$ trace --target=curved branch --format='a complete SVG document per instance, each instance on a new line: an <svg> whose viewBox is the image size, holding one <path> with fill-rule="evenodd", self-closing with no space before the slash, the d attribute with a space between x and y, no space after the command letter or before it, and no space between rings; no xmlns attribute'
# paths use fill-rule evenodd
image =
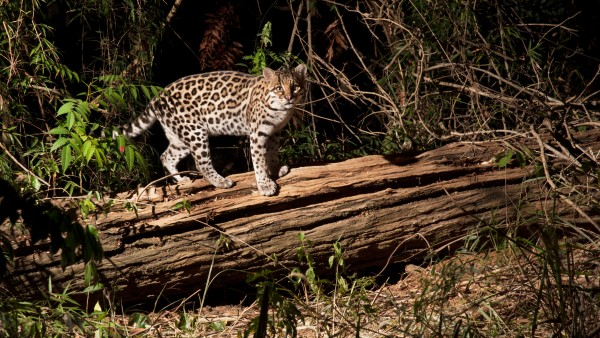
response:
<svg viewBox="0 0 600 338"><path fill-rule="evenodd" d="M50 188L50 184L43 179L36 175L19 162L8 150L1 141L0 143L0 147L18 166L30 175L34 177L38 180L43 183Z"/></svg>

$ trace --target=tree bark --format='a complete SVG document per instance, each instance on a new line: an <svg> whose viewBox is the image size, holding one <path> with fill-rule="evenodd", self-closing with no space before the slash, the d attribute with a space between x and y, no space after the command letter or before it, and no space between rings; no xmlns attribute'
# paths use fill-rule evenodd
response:
<svg viewBox="0 0 600 338"><path fill-rule="evenodd" d="M101 283L114 288L124 303L153 302L159 295L173 299L186 296L204 288L209 278L214 289L243 282L249 273L267 269L285 274L298 265L297 248L304 245L319 266L324 267L333 253L332 244L339 240L344 251L345 263L355 270L366 268L384 269L389 263L414 261L439 252L455 249L463 244L467 234L487 235L493 227L498 233L531 227L544 220L541 212L558 215L583 228L589 227L589 222L571 206L558 199L550 198L545 178L533 178L534 165L522 167L516 163L501 169L491 160L506 149L502 142L455 143L415 156L368 156L340 162L292 169L291 173L278 181L282 189L276 197L265 197L257 195L253 172L230 176L237 184L229 190L214 189L201 179L187 183L145 190L137 202L138 212L128 211L118 205L127 199L131 201L137 197L133 192L118 197L111 211L86 222L93 223L99 230L106 257L98 268ZM62 270L56 258L39 251L24 252L16 261L11 280L4 286L25 295L34 295L47 285L49 275L57 291L70 284L70 290L84 289L83 264L77 264ZM577 136L582 144L598 152L600 133L593 132ZM599 219L583 204L580 211L587 212L598 223ZM297 237L302 231L309 242L302 243ZM530 142L527 147L534 150L538 143ZM189 209L177 206L188 203Z"/></svg>

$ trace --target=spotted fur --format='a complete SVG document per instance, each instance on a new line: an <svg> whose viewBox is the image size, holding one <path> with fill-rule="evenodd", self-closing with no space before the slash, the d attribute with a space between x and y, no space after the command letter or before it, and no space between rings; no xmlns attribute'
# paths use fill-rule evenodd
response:
<svg viewBox="0 0 600 338"><path fill-rule="evenodd" d="M131 123L121 128L123 134L129 137L136 137L157 121L161 124L170 145L161 156L161 163L170 174L177 174L176 165L191 152L197 168L210 183L219 188L230 188L234 184L231 179L223 177L214 170L210 154L209 136L224 135L249 135L251 155L259 193L268 197L277 193L278 187L274 180L287 174L289 170L287 165L280 166L278 155L281 129L287 124L293 114L296 105L300 103L305 91L306 65L300 65L292 70L286 69L274 71L268 68L264 69L262 76L257 76L231 71L211 72L184 77L168 85L158 96L151 100L143 113ZM180 175L174 175L177 181L183 180Z"/></svg>

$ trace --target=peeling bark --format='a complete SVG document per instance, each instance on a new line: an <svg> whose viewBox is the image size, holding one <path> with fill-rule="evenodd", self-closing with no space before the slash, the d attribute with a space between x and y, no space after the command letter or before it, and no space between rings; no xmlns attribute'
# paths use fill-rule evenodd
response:
<svg viewBox="0 0 600 338"><path fill-rule="evenodd" d="M302 231L313 246L308 250L318 264L324 265L332 252L332 243L339 239L343 247L345 260L351 269L382 268L388 263L420 259L438 250L455 249L463 243L466 234L486 231L491 226L502 231L507 227L532 226L540 219L534 215L551 209L576 225L586 226L586 221L567 205L548 198L544 179L530 180L533 168L516 166L500 169L490 160L505 149L499 141L475 144L455 143L413 157L393 156L369 156L336 163L292 169L291 173L278 181L281 187L279 195L272 197L259 196L255 191L253 173L233 175L236 186L227 190L214 189L202 180L145 191L139 199L137 213L115 206L109 212L92 221L99 230L106 256L99 268L102 283L118 288L117 296L127 303L154 301L159 294L166 297L184 297L205 286L212 266L213 289L242 282L250 272L268 268L286 273L287 269L298 265L296 250L301 244L297 236ZM47 283L49 274L58 289L70 282L71 290L83 290L83 264L76 264L62 271L56 258L35 252L24 252L16 261L9 288L22 294L33 295ZM582 136L583 143L596 150L600 149L597 132ZM189 212L184 208L175 209L175 205L184 200L189 201ZM119 199L134 198L133 193L120 195ZM535 150L536 143L528 145Z"/></svg>

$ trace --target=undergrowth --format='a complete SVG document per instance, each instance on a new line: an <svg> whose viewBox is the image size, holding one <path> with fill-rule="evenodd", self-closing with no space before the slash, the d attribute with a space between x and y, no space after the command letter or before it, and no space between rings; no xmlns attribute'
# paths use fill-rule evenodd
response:
<svg viewBox="0 0 600 338"><path fill-rule="evenodd" d="M486 226L467 233L464 246L453 257L433 258L419 266L409 264L402 270L387 271L388 276L402 275L399 282L378 284L374 276L367 276L348 271L343 249L338 241L333 243L326 268L318 270L311 254L311 241L300 232L296 266L287 266L286 276L266 270L248 275L247 283L256 287L256 301L250 306L211 306L201 303L182 303L175 308L156 309L149 312L131 312L118 307L116 302L104 309L97 303L90 312L82 310L82 305L72 300L69 288L59 293L49 292L44 301L24 302L12 297L4 297L0 303L0 332L5 336L39 337L44 336L63 336L130 337L138 335L172 337L193 337L215 335L223 337L398 337L431 336L467 337L532 336L568 336L591 337L600 331L597 318L600 308L599 288L600 278L600 250L593 244L565 238L551 225L526 238ZM212 286L209 281L200 299L204 299Z"/></svg>

